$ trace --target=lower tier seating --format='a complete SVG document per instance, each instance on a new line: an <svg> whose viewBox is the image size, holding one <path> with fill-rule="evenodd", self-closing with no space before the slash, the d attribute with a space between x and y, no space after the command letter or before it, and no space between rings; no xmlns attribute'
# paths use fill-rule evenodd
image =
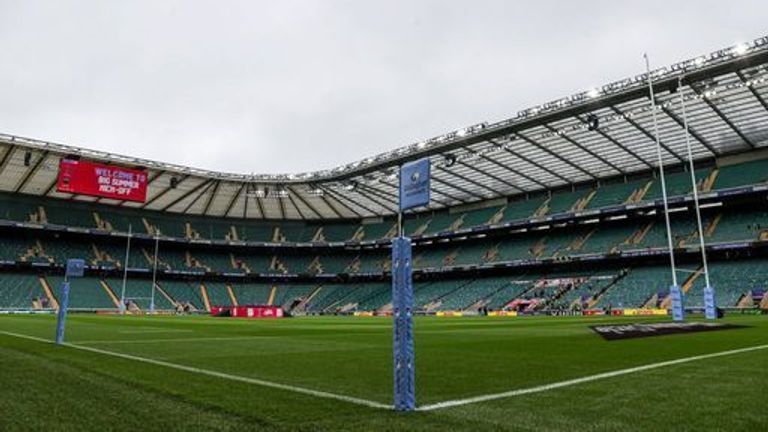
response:
<svg viewBox="0 0 768 432"><path fill-rule="evenodd" d="M0 273L0 309L30 309L34 307L33 301L41 301L46 304L39 306L48 306L48 300L46 295L37 276L25 274Z"/></svg>
<svg viewBox="0 0 768 432"><path fill-rule="evenodd" d="M73 309L117 309L117 306L108 293L102 284L101 279L92 277L70 279L69 307ZM64 281L64 277L52 276L46 278L54 296L61 297L60 290ZM119 298L121 280L115 279L113 286L113 291L117 288L117 297Z"/></svg>

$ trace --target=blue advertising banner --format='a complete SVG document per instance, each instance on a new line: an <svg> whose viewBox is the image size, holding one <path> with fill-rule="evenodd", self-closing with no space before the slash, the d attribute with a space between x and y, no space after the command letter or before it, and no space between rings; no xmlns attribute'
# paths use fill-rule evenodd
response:
<svg viewBox="0 0 768 432"><path fill-rule="evenodd" d="M715 295L715 291L713 287L707 286L704 290L704 297L705 315L706 319L716 319L717 317Z"/></svg>
<svg viewBox="0 0 768 432"><path fill-rule="evenodd" d="M399 190L400 206L401 211L412 208L427 205L430 201L430 162L428 157L417 161L411 162L403 165L400 170L400 186Z"/></svg>
<svg viewBox="0 0 768 432"><path fill-rule="evenodd" d="M677 285L673 285L670 289L670 293L672 302L672 313L674 321L683 321L684 319L683 296L681 288Z"/></svg>
<svg viewBox="0 0 768 432"><path fill-rule="evenodd" d="M66 273L65 273L67 277L81 277L84 275L84 271L85 263L83 259L68 259L66 265Z"/></svg>

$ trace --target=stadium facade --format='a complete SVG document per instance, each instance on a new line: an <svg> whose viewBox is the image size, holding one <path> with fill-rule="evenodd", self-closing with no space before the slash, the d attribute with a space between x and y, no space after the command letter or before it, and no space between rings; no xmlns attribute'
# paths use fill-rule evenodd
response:
<svg viewBox="0 0 768 432"><path fill-rule="evenodd" d="M70 306L85 310L118 310L123 283L133 311L146 311L158 245L156 308L171 310L183 304L200 311L219 305L255 304L278 305L294 313L388 312L389 304L389 240L396 234L397 168L405 162L429 156L432 164L432 204L405 217L404 233L413 238L415 250L415 304L423 313L511 309L531 312L624 309L663 309L669 305L670 273L653 116L645 75L638 75L519 112L513 119L479 124L331 170L287 175L243 175L214 172L0 134L0 309L55 309L66 258L85 258L88 276L74 283ZM768 36L650 72L657 104L660 145L669 199L674 251L682 270L680 278L689 309L703 307L703 281L685 129L687 122L712 279L720 306L745 310L768 308L768 71ZM148 181L147 200L139 202L60 192L57 186L61 160L80 160L145 170Z"/></svg>

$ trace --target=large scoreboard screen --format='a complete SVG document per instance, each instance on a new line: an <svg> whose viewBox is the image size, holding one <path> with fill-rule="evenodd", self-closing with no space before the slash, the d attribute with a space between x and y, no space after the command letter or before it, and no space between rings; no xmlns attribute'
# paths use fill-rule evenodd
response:
<svg viewBox="0 0 768 432"><path fill-rule="evenodd" d="M126 168L87 161L70 159L61 159L57 184L57 191L62 192L138 202L146 202L147 180L147 171L143 169Z"/></svg>

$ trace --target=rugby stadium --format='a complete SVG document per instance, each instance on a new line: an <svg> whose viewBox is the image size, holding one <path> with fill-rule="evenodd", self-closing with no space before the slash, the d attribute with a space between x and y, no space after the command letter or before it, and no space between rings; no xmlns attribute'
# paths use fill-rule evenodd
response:
<svg viewBox="0 0 768 432"><path fill-rule="evenodd" d="M521 110L504 121L477 124L329 170L279 175L218 172L6 134L0 135L0 344L0 427L4 430L502 430L764 430L768 425L765 397L768 350L768 210L768 36ZM426 158L431 168L430 203L402 214L402 232L413 244L413 302L417 409L406 413L392 410L392 239L398 236L399 170L404 164ZM665 330L671 321L673 273L680 288L687 324L715 325L704 317L707 284L715 288L720 331L608 340L593 327L616 325ZM118 187L95 194L75 174L86 170L136 174L145 191L139 199ZM69 259L84 259L84 277L69 278L67 343L52 345Z"/></svg>

